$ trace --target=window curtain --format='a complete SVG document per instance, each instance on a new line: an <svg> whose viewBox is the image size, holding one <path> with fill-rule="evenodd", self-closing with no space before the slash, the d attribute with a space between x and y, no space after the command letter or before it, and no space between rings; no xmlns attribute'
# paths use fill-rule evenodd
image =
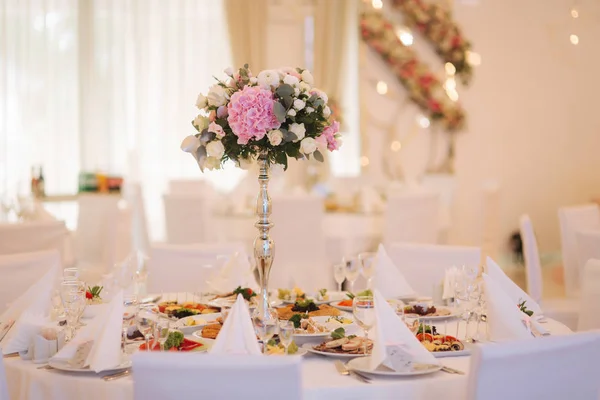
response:
<svg viewBox="0 0 600 400"><path fill-rule="evenodd" d="M268 12L268 0L224 0L230 43L235 69L248 63L254 74L266 69L266 39Z"/></svg>

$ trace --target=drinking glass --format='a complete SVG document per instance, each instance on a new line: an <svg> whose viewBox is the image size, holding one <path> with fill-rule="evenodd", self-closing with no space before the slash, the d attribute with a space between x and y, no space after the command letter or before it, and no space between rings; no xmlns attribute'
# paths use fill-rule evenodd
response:
<svg viewBox="0 0 600 400"><path fill-rule="evenodd" d="M368 337L368 332L373 326L375 322L375 317L374 300L372 296L356 296L353 300L353 313L355 320L360 327L364 330L364 335L366 340ZM364 344L364 354L367 354L367 343L365 339Z"/></svg>
<svg viewBox="0 0 600 400"><path fill-rule="evenodd" d="M65 313L67 325L67 335L69 341L74 336L77 320L80 313L82 303L85 304L85 292L81 292L79 283L75 281L67 281L61 283L60 290L60 295Z"/></svg>
<svg viewBox="0 0 600 400"><path fill-rule="evenodd" d="M278 335L281 343L285 349L285 354L288 355L288 348L291 343L293 339L294 329L294 324L289 321L282 321L279 326L279 333Z"/></svg>
<svg viewBox="0 0 600 400"><path fill-rule="evenodd" d="M150 339L155 328L158 318L158 314L154 310L154 305L140 305L137 312L136 317L136 323L137 327L140 332L144 337L146 345L146 351L150 351Z"/></svg>
<svg viewBox="0 0 600 400"><path fill-rule="evenodd" d="M170 323L168 319L164 318L159 318L156 324L155 340L157 340L159 344L161 351L164 351L164 345L169 335Z"/></svg>
<svg viewBox="0 0 600 400"><path fill-rule="evenodd" d="M345 267L346 277L350 283L350 292L354 293L354 282L358 279L360 272L361 268L361 264L359 258L344 258L343 263Z"/></svg>
<svg viewBox="0 0 600 400"><path fill-rule="evenodd" d="M256 334L263 343L263 353L266 353L267 347L267 342L278 332L278 314L276 310L270 307L265 311L261 310L261 306L257 307L252 315L252 319Z"/></svg>
<svg viewBox="0 0 600 400"><path fill-rule="evenodd" d="M375 253L366 252L364 253L360 253L358 257L361 263L363 276L367 279L367 288L371 290L372 283L372 279L375 272Z"/></svg>
<svg viewBox="0 0 600 400"><path fill-rule="evenodd" d="M65 268L63 271L63 280L67 281L68 280L79 280L79 269L75 268Z"/></svg>
<svg viewBox="0 0 600 400"><path fill-rule="evenodd" d="M346 274L345 268L343 264L336 264L333 266L334 270L334 278L335 280L338 285L338 291L342 292L342 284L345 280Z"/></svg>

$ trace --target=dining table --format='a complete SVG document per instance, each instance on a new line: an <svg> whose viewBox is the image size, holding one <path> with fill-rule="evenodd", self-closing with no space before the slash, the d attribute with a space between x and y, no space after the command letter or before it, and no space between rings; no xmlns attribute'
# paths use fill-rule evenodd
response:
<svg viewBox="0 0 600 400"><path fill-rule="evenodd" d="M344 376L338 373L334 365L335 358L309 353L301 357L301 365L303 400L319 400L342 399L346 400L381 399L466 399L468 382L471 369L471 355L440 358L441 363L445 366L464 372L464 376L440 371L425 375L400 377L372 375L372 383L364 383L350 376ZM110 381L102 380L103 374L61 371L55 369L39 368L43 365L15 357L4 357L4 362L7 378L10 398L16 400L105 400L133 400L135 366L130 375ZM564 325L548 318L542 326L552 335L565 335L573 332ZM459 320L452 320L442 324L450 333L455 331ZM484 341L479 344L468 344L467 349L482 345L489 346L495 345ZM194 353L189 356L203 357L203 353ZM199 376L199 391L202 384ZM484 327L478 332L483 335ZM272 355L266 357L285 357ZM311 339L314 344L320 343Z"/></svg>

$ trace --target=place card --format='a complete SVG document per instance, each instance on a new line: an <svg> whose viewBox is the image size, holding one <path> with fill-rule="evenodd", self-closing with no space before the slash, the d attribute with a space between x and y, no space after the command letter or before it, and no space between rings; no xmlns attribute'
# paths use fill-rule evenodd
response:
<svg viewBox="0 0 600 400"><path fill-rule="evenodd" d="M93 340L90 340L78 345L77 349L72 359L67 362L71 367L78 368L84 368L86 360L92 348L93 344Z"/></svg>
<svg viewBox="0 0 600 400"><path fill-rule="evenodd" d="M406 370L410 369L412 357L405 347L401 345L386 345L386 360L382 364L382 365L395 371L399 371Z"/></svg>

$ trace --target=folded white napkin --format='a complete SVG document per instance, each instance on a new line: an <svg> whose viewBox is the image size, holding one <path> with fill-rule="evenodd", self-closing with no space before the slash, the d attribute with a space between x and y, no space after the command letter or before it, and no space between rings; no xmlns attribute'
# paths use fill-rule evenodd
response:
<svg viewBox="0 0 600 400"><path fill-rule="evenodd" d="M383 211L384 204L381 197L379 193L371 187L362 187L359 193L359 202L361 211L368 214L373 213L378 213Z"/></svg>
<svg viewBox="0 0 600 400"><path fill-rule="evenodd" d="M106 309L78 332L74 338L53 357L53 359L68 360L72 360L78 356L78 350L83 344L91 342L91 347L83 362L83 366L89 366L92 371L99 372L113 368L121 363L122 354L120 349L124 308L123 303L123 292L119 291L113 298Z"/></svg>
<svg viewBox="0 0 600 400"><path fill-rule="evenodd" d="M517 305L498 283L487 274L482 274L485 285L484 291L487 311L486 312L489 325L489 330L490 340L495 341L505 341L521 339L529 339L533 338L530 331L525 322L529 319L527 315L520 311Z"/></svg>
<svg viewBox="0 0 600 400"><path fill-rule="evenodd" d="M375 312L375 327L373 331L374 345L370 359L370 368L374 370L382 365L396 371L410 368L411 364L417 363L428 364L439 364L437 360L416 338L403 321L399 318L381 293L376 288L374 292Z"/></svg>
<svg viewBox="0 0 600 400"><path fill-rule="evenodd" d="M13 320L14 325L2 340L0 345L3 349L3 354L8 354L27 350L34 337L45 323L49 313L53 292L60 273L58 265L55 265L39 280L34 284L22 295L10 305L10 306L0 317L0 331L2 331L1 327Z"/></svg>
<svg viewBox="0 0 600 400"><path fill-rule="evenodd" d="M218 271L215 274L207 283L216 293L228 293L239 286L244 287L249 287L253 279L247 254L243 251L236 252L228 259L223 267Z"/></svg>
<svg viewBox="0 0 600 400"><path fill-rule="evenodd" d="M535 301L503 272L499 265L494 262L489 256L486 260L487 273L502 289L511 299L515 305L521 303L522 301L526 301L526 308L534 312L534 317L541 316L543 313L541 308L537 302Z"/></svg>
<svg viewBox="0 0 600 400"><path fill-rule="evenodd" d="M386 298L405 297L416 296L416 293L396 266L388 255L383 245L380 243L374 262L375 273L374 276L374 287L380 291Z"/></svg>
<svg viewBox="0 0 600 400"><path fill-rule="evenodd" d="M249 312L248 307L242 295L238 295L237 299L229 313L210 352L214 354L261 354L254 329Z"/></svg>
<svg viewBox="0 0 600 400"><path fill-rule="evenodd" d="M445 269L445 275L443 285L443 292L442 297L444 300L454 298L455 296L455 283L457 279L460 272L457 267L453 266Z"/></svg>

